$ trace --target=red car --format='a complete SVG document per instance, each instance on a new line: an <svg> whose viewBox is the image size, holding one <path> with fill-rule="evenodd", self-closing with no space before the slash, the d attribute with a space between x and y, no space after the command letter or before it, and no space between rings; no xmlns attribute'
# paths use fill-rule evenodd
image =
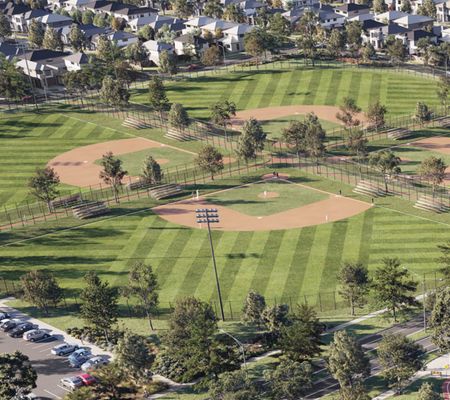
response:
<svg viewBox="0 0 450 400"><path fill-rule="evenodd" d="M79 373L81 374L76 374L75 377L82 381L85 386L89 386L93 384L96 381L94 377L87 373Z"/></svg>
<svg viewBox="0 0 450 400"><path fill-rule="evenodd" d="M21 101L24 102L32 101L33 99L33 97L31 96L25 96L21 98Z"/></svg>
<svg viewBox="0 0 450 400"><path fill-rule="evenodd" d="M199 69L200 67L200 66L196 64L192 64L190 65L186 68L194 70L195 69Z"/></svg>

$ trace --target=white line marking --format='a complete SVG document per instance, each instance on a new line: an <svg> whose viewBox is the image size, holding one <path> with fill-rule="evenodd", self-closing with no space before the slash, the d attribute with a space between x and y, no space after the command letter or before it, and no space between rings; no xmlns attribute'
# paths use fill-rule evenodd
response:
<svg viewBox="0 0 450 400"><path fill-rule="evenodd" d="M54 394L51 392L44 389L44 391L48 393L56 398L61 399L61 397L60 397L55 394Z"/></svg>
<svg viewBox="0 0 450 400"><path fill-rule="evenodd" d="M58 387L66 391L67 392L71 392L71 390L69 390L62 386L58 385L57 384Z"/></svg>

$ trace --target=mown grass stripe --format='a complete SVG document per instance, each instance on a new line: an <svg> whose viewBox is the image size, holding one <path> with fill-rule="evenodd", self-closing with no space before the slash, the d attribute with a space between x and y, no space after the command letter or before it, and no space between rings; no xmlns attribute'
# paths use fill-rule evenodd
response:
<svg viewBox="0 0 450 400"><path fill-rule="evenodd" d="M271 78L266 87L262 95L258 104L258 108L262 108L269 107L272 100L274 96L278 89L278 85L282 76L283 75L279 72L278 72L271 75Z"/></svg>
<svg viewBox="0 0 450 400"><path fill-rule="evenodd" d="M314 70L313 75L312 73L312 78L309 83L307 90L307 94L306 94L302 104L305 105L315 105L315 98L322 78L323 70Z"/></svg>
<svg viewBox="0 0 450 400"><path fill-rule="evenodd" d="M342 76L342 71L333 71L331 75L331 78L327 93L324 101L324 105L335 106L340 84L341 84Z"/></svg>
<svg viewBox="0 0 450 400"><path fill-rule="evenodd" d="M302 79L302 71L300 70L293 70L290 75L290 78L280 104L282 106L292 105L292 104L297 93L297 89Z"/></svg>

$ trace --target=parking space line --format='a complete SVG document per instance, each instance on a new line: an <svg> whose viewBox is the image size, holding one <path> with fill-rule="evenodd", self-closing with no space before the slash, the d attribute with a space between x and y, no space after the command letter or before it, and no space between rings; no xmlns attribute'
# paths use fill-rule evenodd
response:
<svg viewBox="0 0 450 400"><path fill-rule="evenodd" d="M60 362L62 363L70 361L67 359L65 359Z"/></svg>
<svg viewBox="0 0 450 400"><path fill-rule="evenodd" d="M58 385L57 384L58 387L66 391L67 392L71 392L71 390L69 390L62 386Z"/></svg>
<svg viewBox="0 0 450 400"><path fill-rule="evenodd" d="M51 348L55 346L54 345L53 343L47 343L49 342L45 343L44 343L38 346L32 348L35 349L39 348L41 347L50 345Z"/></svg>
<svg viewBox="0 0 450 400"><path fill-rule="evenodd" d="M49 391L44 389L44 391L48 393L56 398L60 399L62 398L54 394Z"/></svg>

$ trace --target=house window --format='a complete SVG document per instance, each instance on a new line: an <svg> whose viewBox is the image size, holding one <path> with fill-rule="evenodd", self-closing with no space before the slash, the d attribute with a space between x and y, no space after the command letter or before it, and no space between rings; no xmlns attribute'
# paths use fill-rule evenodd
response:
<svg viewBox="0 0 450 400"><path fill-rule="evenodd" d="M354 14L356 14L360 11L354 11Z"/></svg>
<svg viewBox="0 0 450 400"><path fill-rule="evenodd" d="M129 40L127 39L122 39L123 42L127 42Z"/></svg>
<svg viewBox="0 0 450 400"><path fill-rule="evenodd" d="M229 49L231 49L231 46L229 45L225 46Z"/></svg>
<svg viewBox="0 0 450 400"><path fill-rule="evenodd" d="M239 52L240 48L239 44L237 44L237 45L237 49Z"/></svg>

